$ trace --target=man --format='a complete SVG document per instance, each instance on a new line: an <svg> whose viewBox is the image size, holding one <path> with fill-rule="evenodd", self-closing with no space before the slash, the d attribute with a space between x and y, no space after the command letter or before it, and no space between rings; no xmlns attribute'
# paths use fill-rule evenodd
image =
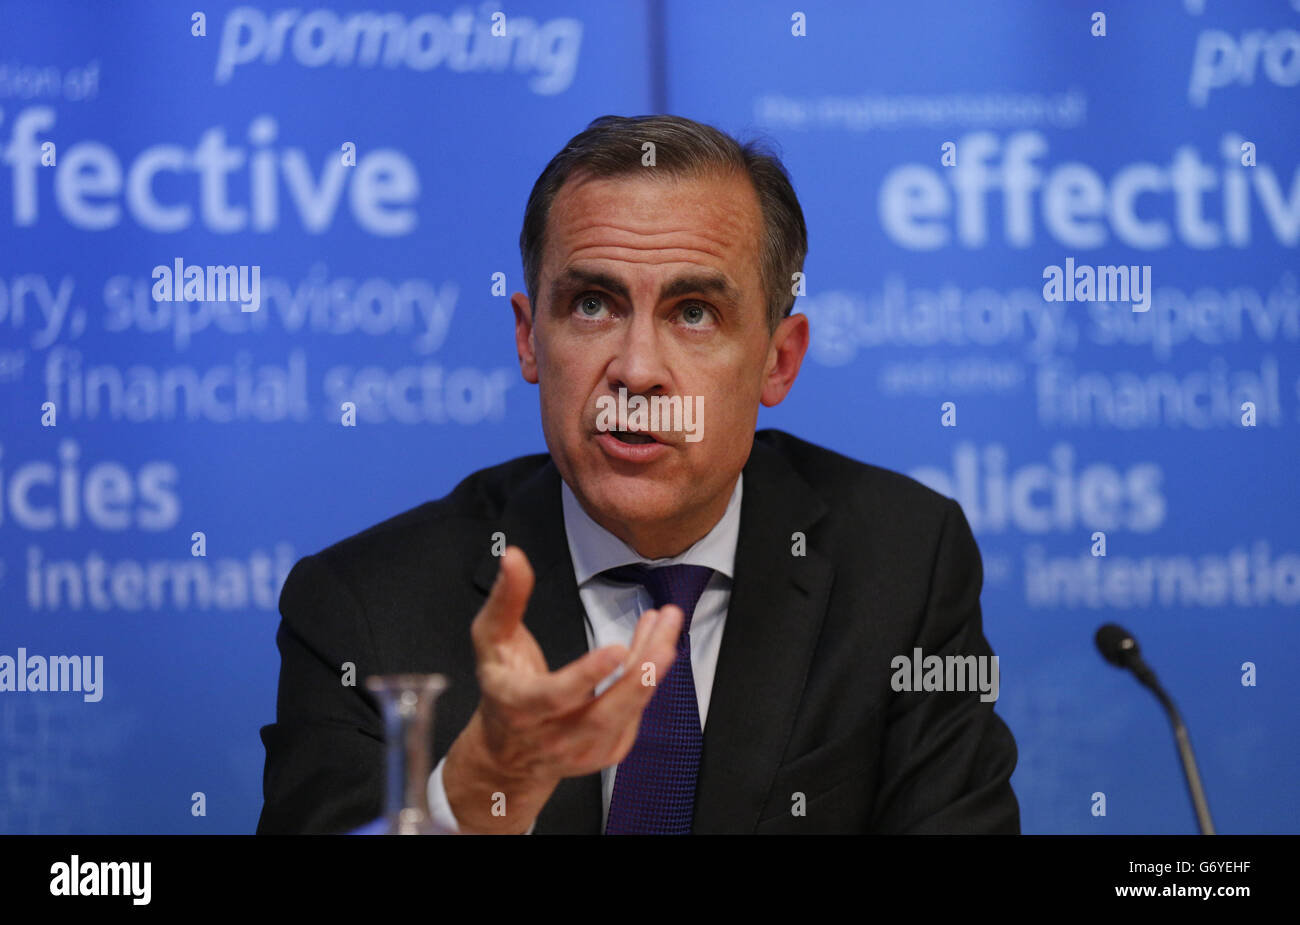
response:
<svg viewBox="0 0 1300 925"><path fill-rule="evenodd" d="M340 684L341 665L352 662L358 675L438 671L451 681L437 708L430 801L437 819L462 831L487 833L616 832L1019 832L1018 806L1009 784L1017 754L1011 734L977 690L895 691L895 659L922 655L992 657L980 623L980 555L959 506L904 476L848 459L774 430L755 434L758 406L781 403L795 381L810 338L807 317L790 313L807 246L803 214L780 161L689 119L656 117L597 119L552 160L533 187L520 236L526 287L512 299L522 375L538 386L547 454L528 456L470 475L453 492L299 562L283 589L277 722L262 729L267 756L260 832L339 832L359 826L381 812L384 755L379 714L361 688ZM638 396L696 409L655 428L633 415L607 415L616 397L631 407Z"/></svg>

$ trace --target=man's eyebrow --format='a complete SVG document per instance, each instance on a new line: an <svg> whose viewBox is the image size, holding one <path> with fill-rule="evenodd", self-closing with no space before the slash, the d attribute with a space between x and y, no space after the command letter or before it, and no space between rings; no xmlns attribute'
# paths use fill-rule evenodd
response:
<svg viewBox="0 0 1300 925"><path fill-rule="evenodd" d="M628 289L620 280L606 273L570 267L554 280L550 294L553 306L564 292L584 288L603 288L626 300L631 298Z"/></svg>
<svg viewBox="0 0 1300 925"><path fill-rule="evenodd" d="M739 292L723 275L712 273L690 274L676 278L664 287L659 294L662 301L675 298L697 292L708 295L717 295L730 302L738 304L741 300Z"/></svg>
<svg viewBox="0 0 1300 925"><path fill-rule="evenodd" d="M739 292L723 275L714 273L695 273L677 277L664 286L659 295L659 300L663 301L694 293L709 295L719 295L730 302L739 303L741 299ZM629 291L622 281L606 273L576 268L569 268L556 278L551 288L552 303L566 291L586 287L603 288L626 300L630 299Z"/></svg>

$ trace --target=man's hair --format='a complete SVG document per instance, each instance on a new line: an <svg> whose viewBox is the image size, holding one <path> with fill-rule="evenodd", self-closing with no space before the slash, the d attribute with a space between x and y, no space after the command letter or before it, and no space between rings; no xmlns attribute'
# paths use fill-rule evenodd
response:
<svg viewBox="0 0 1300 925"><path fill-rule="evenodd" d="M577 172L592 177L608 178L633 174L667 179L721 176L742 171L751 181L761 207L762 231L759 246L761 278L765 292L769 332L774 331L782 318L789 315L794 305L793 276L802 270L808 246L803 213L785 167L764 141L752 140L743 144L716 128L678 116L654 115L634 117L603 116L594 120L553 157L534 184L526 208L519 242L526 284L535 314L548 218L553 201L565 182ZM655 166L641 166L646 142L654 144Z"/></svg>

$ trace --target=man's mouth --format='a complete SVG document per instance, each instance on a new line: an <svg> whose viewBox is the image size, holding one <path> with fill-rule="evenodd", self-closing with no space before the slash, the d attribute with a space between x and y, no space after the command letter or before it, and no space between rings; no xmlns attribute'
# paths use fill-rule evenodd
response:
<svg viewBox="0 0 1300 925"><path fill-rule="evenodd" d="M649 434L642 432L621 431L616 430L607 432L612 436L621 442L634 445L658 442Z"/></svg>

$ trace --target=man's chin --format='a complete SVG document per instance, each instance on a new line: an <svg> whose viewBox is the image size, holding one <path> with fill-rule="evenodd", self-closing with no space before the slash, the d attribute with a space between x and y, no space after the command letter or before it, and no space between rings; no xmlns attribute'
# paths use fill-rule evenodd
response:
<svg viewBox="0 0 1300 925"><path fill-rule="evenodd" d="M681 486L672 481L657 478L652 472L640 471L633 474L614 472L601 473L583 486L590 506L604 519L627 524L648 524L670 520L680 515L686 497Z"/></svg>

